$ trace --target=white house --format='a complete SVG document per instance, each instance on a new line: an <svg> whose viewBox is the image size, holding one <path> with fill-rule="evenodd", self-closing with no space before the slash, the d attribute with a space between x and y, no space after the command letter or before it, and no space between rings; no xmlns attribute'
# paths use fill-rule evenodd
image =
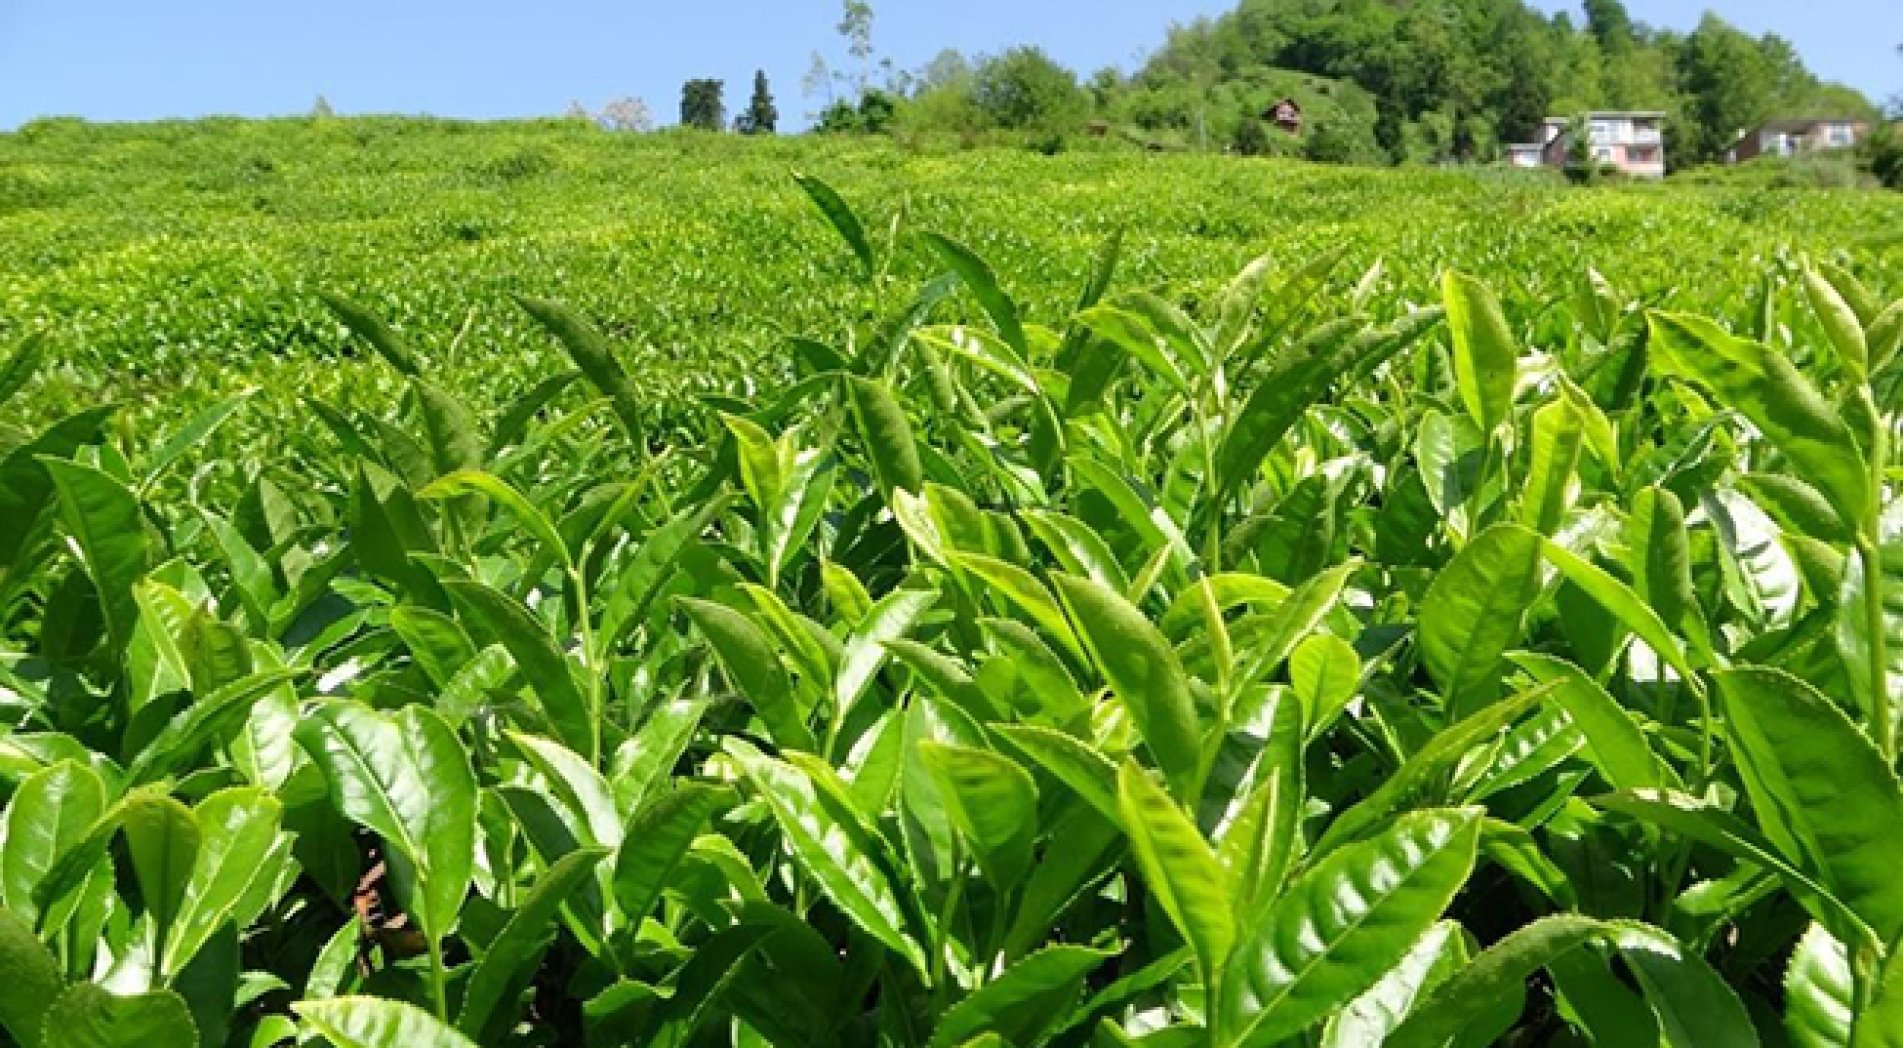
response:
<svg viewBox="0 0 1903 1048"><path fill-rule="evenodd" d="M1593 111L1584 115L1586 143L1594 163L1611 167L1633 177L1660 178L1665 174L1664 147L1662 129L1665 113L1658 111ZM1543 120L1538 142L1513 144L1506 146L1508 163L1517 167L1541 167L1565 168L1570 162L1574 131L1568 118L1549 117Z"/></svg>

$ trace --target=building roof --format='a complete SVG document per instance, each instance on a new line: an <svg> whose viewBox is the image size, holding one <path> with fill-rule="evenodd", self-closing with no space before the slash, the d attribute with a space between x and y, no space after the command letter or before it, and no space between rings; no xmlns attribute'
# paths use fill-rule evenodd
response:
<svg viewBox="0 0 1903 1048"><path fill-rule="evenodd" d="M1748 131L1789 133L1804 131L1821 124L1830 124L1839 123L1850 124L1865 123L1862 119L1850 116L1816 116L1812 117L1781 118L1764 121Z"/></svg>
<svg viewBox="0 0 1903 1048"><path fill-rule="evenodd" d="M1668 115L1665 111L1651 110L1592 110L1584 114L1587 119L1604 118L1663 118ZM1554 123L1565 124L1570 123L1572 118L1560 116L1547 116L1542 123Z"/></svg>

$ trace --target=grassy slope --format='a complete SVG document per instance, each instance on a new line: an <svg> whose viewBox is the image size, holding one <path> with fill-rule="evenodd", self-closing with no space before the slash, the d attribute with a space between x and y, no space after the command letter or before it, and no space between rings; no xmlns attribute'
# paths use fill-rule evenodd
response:
<svg viewBox="0 0 1903 1048"><path fill-rule="evenodd" d="M1837 251L1893 287L1903 270L1891 231L1903 223L1903 199L1893 194L1656 187L1580 191L1494 173L1350 170L1214 157L1090 153L1051 158L1009 151L922 157L879 143L612 135L574 124L460 124L405 120L286 120L99 127L54 122L0 137L0 341L40 325L53 329L64 367L43 384L35 405L48 414L107 396L128 401L131 426L248 383L341 399L379 395L382 371L355 358L312 291L336 288L381 312L431 354L446 381L486 408L557 367L554 348L506 300L515 291L569 300L619 337L641 379L657 392L730 381L795 333L842 341L869 301L852 283L849 260L785 176L799 168L827 177L881 230L902 207L911 225L961 237L989 259L1037 320L1059 320L1093 249L1115 227L1129 232L1123 287L1155 281L1194 298L1266 249L1289 263L1343 242L1356 272L1380 257L1402 292L1426 299L1435 272L1448 263L1483 272L1513 304L1550 299L1591 263L1650 298L1722 314L1745 307L1753 274L1782 252ZM917 256L906 256L896 277L909 284L931 275ZM266 396L263 410L294 419L295 399Z"/></svg>

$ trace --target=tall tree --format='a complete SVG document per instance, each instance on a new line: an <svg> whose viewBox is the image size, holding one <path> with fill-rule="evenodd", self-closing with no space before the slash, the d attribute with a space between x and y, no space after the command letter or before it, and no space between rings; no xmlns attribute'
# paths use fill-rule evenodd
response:
<svg viewBox="0 0 1903 1048"><path fill-rule="evenodd" d="M871 4L866 0L843 0L842 18L835 30L846 40L848 52L857 65L855 89L860 95L869 88L873 54L872 31L874 14Z"/></svg>
<svg viewBox="0 0 1903 1048"><path fill-rule="evenodd" d="M802 79L802 97L824 103L820 106L820 112L834 105L837 101L833 83L833 73L824 56L817 51L812 53L808 70ZM813 111L809 111L809 116L813 115Z"/></svg>
<svg viewBox="0 0 1903 1048"><path fill-rule="evenodd" d="M1635 41L1634 28L1628 13L1621 0L1584 0L1584 7L1589 31L1605 51L1615 53L1630 47Z"/></svg>
<svg viewBox="0 0 1903 1048"><path fill-rule="evenodd" d="M718 79L691 79L683 85L680 120L683 126L715 131L721 130L725 125L724 82Z"/></svg>
<svg viewBox="0 0 1903 1048"><path fill-rule="evenodd" d="M1714 159L1740 131L1771 115L1776 68L1761 43L1708 12L1687 39L1680 59L1681 84L1688 97L1687 111L1692 127L1681 129L1682 143L1693 159Z"/></svg>
<svg viewBox="0 0 1903 1048"><path fill-rule="evenodd" d="M742 112L736 120L736 130L743 134L772 134L776 131L778 114L764 70L758 70L754 79L752 94L747 109Z"/></svg>
<svg viewBox="0 0 1903 1048"><path fill-rule="evenodd" d="M1088 105L1088 96L1079 88L1074 73L1050 59L1041 49L1021 46L984 62L977 71L972 98L995 126L1008 129L1067 130L1082 118Z"/></svg>

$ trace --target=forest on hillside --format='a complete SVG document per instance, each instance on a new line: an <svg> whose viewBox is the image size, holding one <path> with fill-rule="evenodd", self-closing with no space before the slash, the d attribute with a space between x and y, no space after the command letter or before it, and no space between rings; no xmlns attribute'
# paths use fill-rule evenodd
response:
<svg viewBox="0 0 1903 1048"><path fill-rule="evenodd" d="M1081 78L1032 46L976 59L948 50L917 72L896 71L876 58L870 4L849 0L840 28L850 56L833 68L817 54L807 91L825 90L821 130L893 130L903 133L1026 131L1056 140L1091 121L1152 144L1251 153L1300 153L1311 159L1358 164L1495 160L1506 143L1532 140L1541 118L1603 108L1661 110L1667 114L1667 153L1676 168L1717 159L1742 129L1775 116L1826 115L1878 120L1882 107L1854 88L1820 80L1788 41L1776 35L1752 36L1710 12L1688 33L1637 22L1619 0L1585 0L1582 13L1545 15L1519 0L1245 0L1225 15L1172 26L1149 59L1133 72L1108 67ZM1265 134L1257 117L1280 97L1294 97L1309 115L1309 132L1298 142Z"/></svg>

